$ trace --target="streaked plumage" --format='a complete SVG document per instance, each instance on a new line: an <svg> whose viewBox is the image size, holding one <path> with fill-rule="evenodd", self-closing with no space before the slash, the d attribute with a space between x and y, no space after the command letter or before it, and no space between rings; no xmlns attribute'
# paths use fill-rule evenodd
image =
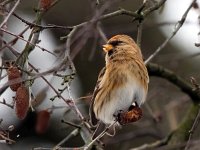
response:
<svg viewBox="0 0 200 150"><path fill-rule="evenodd" d="M114 114L115 116L120 111L127 111L131 105L135 102L140 106L145 101L147 93L149 79L146 67L145 66L140 49L133 40L132 38L126 35L117 35L112 37L103 48L106 53L105 59L106 63L105 67L100 72L96 86L94 92L91 104L90 111L91 121L93 125L97 124L98 120L102 121L105 124L112 124L115 120Z"/></svg>

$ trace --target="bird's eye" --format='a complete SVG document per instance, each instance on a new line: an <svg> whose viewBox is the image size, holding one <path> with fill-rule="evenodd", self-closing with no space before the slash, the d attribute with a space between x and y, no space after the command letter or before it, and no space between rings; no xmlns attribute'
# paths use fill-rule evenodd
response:
<svg viewBox="0 0 200 150"><path fill-rule="evenodd" d="M116 41L111 41L108 43L114 46L116 46L120 44L121 42L122 44L122 41L114 40Z"/></svg>
<svg viewBox="0 0 200 150"><path fill-rule="evenodd" d="M113 50L109 50L108 52L108 56L111 56L113 54Z"/></svg>

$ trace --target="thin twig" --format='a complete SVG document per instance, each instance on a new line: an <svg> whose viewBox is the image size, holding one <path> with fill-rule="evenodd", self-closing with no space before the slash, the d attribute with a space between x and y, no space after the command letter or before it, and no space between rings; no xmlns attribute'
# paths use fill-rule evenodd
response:
<svg viewBox="0 0 200 150"><path fill-rule="evenodd" d="M130 149L131 150L143 150L156 149L156 148L167 144L167 143L170 139L173 134L173 132L170 133L170 134L163 139L161 140L159 140L149 144L144 144L138 147Z"/></svg>
<svg viewBox="0 0 200 150"><path fill-rule="evenodd" d="M96 0L96 5L99 5L100 3L100 1L98 0Z"/></svg>
<svg viewBox="0 0 200 150"><path fill-rule="evenodd" d="M156 5L154 5L146 10L144 11L143 12L143 16L146 17L152 13L154 11L158 9L162 6L164 5L167 0L161 0L157 2L157 0L155 4Z"/></svg>
<svg viewBox="0 0 200 150"><path fill-rule="evenodd" d="M96 27L98 32L99 32L100 37L101 37L105 44L108 40L108 39L106 35L103 31L99 23L98 23Z"/></svg>
<svg viewBox="0 0 200 150"><path fill-rule="evenodd" d="M158 123L160 121L158 117L157 117L148 103L146 102L144 105L151 116L152 116L153 120L157 121L155 122Z"/></svg>
<svg viewBox="0 0 200 150"><path fill-rule="evenodd" d="M181 143L179 143L171 145L167 145L156 148L153 150L183 150L185 146L187 143L185 142ZM198 145L199 147L200 140L195 140L191 141L190 145L195 147L194 148L194 150L196 146L196 149ZM146 148L145 150L147 150Z"/></svg>
<svg viewBox="0 0 200 150"><path fill-rule="evenodd" d="M142 18L138 20L138 22L137 29L138 27L137 32L137 43L138 47L142 48L141 47L142 34L143 24L144 18ZM137 13L141 15L142 10L146 7L147 0L144 0L142 6L138 9Z"/></svg>
<svg viewBox="0 0 200 150"><path fill-rule="evenodd" d="M26 40L20 36L16 35L15 34L4 29L0 29L2 31L6 33L16 37L21 40L33 46L37 47L43 51L45 51L55 56L57 56L55 54L44 48L38 45Z"/></svg>
<svg viewBox="0 0 200 150"><path fill-rule="evenodd" d="M0 134L0 138L4 139L6 142L6 143L13 144L17 142L13 140L8 137L4 136L5 135Z"/></svg>
<svg viewBox="0 0 200 150"><path fill-rule="evenodd" d="M14 39L9 42L7 42L4 46L0 47L0 52L2 50L9 45L13 45L17 42L18 38L19 37L15 37ZM21 36L30 28L28 27L26 27L23 31L18 34L18 36L22 37Z"/></svg>
<svg viewBox="0 0 200 150"><path fill-rule="evenodd" d="M41 25L34 23L28 21L24 19L15 13L13 13L13 17L14 16L20 20L24 23L28 25L29 25L30 28L35 27L37 27L41 29L39 30L50 29L59 29L72 30L73 28L73 26L61 26L52 24L48 25L44 26L46 25Z"/></svg>
<svg viewBox="0 0 200 150"><path fill-rule="evenodd" d="M194 122L192 126L192 127L189 132L189 136L186 146L185 145L185 150L188 150L190 146L191 142L192 136L198 125L200 120L200 108L199 106L199 110ZM200 86L197 82L195 78L191 77L191 83L193 84L194 88L193 90L199 94L200 92Z"/></svg>
<svg viewBox="0 0 200 150"><path fill-rule="evenodd" d="M55 150L83 150L83 148L81 146L80 148L78 147L79 148L75 147L67 148L69 147L65 147L63 148L59 148ZM36 147L38 148L33 148L33 150L52 150L52 148L40 147Z"/></svg>
<svg viewBox="0 0 200 150"><path fill-rule="evenodd" d="M107 127L106 127L102 133L100 134L86 146L85 146L84 150L86 150L90 148L95 142L104 136L109 129L117 123L116 120L115 122L111 124Z"/></svg>
<svg viewBox="0 0 200 150"><path fill-rule="evenodd" d="M7 106L11 108L12 110L14 107L14 105L10 104L7 103L5 99L4 98L2 103L0 100L0 104L6 105Z"/></svg>
<svg viewBox="0 0 200 150"><path fill-rule="evenodd" d="M7 16L0 25L0 30L3 26L8 20L17 7L19 5L20 1L21 0L17 0L17 1L11 10L8 14Z"/></svg>
<svg viewBox="0 0 200 150"><path fill-rule="evenodd" d="M72 108L72 111L73 109L75 113L79 116L80 120L84 121L85 119L84 118L78 109L73 107L73 105L72 105L70 100L67 100L61 95L60 94L52 85L42 74L41 77L49 86L58 96L60 98L66 103L67 103L70 108ZM35 71L39 73L39 72L33 65L29 63L29 64ZM13 82L12 81L13 84L18 82L20 81L16 81L17 79L16 80L12 80ZM4 86L0 88L0 91L4 89L3 87L5 86L4 84ZM7 83L6 85L8 86L10 84ZM32 80L33 78L32 79L28 79L28 80Z"/></svg>
<svg viewBox="0 0 200 150"><path fill-rule="evenodd" d="M191 147L191 142L192 136L198 125L200 120L200 108L198 112L198 113L192 126L192 127L189 132L190 133L189 136L187 143L184 150L189 150L190 145Z"/></svg>
<svg viewBox="0 0 200 150"><path fill-rule="evenodd" d="M176 34L182 26L184 23L186 19L189 12L193 6L193 4L198 0L193 0L193 1L186 10L182 17L180 21L178 21L178 22L175 26L175 28L173 32L170 37L167 38L156 50L153 54L151 54L145 62L145 64L149 63L162 49L163 51L163 49L168 43Z"/></svg>
<svg viewBox="0 0 200 150"><path fill-rule="evenodd" d="M144 22L139 22L138 25L137 39L137 43L138 47L142 48L141 47L142 33L143 23Z"/></svg>
<svg viewBox="0 0 200 150"><path fill-rule="evenodd" d="M64 120L61 120L61 122L76 128L80 129L82 127L80 126L75 124Z"/></svg>
<svg viewBox="0 0 200 150"><path fill-rule="evenodd" d="M156 129L146 128L141 128L139 129L130 131L124 132L126 133L121 133L117 134L114 138L110 138L107 140L105 142L106 145L111 145L124 142L130 141L134 141L135 139L140 138L150 137L157 140L160 140L164 137L160 135L160 131L159 133Z"/></svg>

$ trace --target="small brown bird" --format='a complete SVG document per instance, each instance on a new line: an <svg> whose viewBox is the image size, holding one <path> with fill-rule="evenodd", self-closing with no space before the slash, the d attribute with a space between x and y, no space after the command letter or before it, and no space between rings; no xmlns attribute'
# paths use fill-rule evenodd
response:
<svg viewBox="0 0 200 150"><path fill-rule="evenodd" d="M147 70L145 65L143 61L142 54L140 49L137 45L132 38L126 35L117 35L108 40L107 45L103 45L103 49L106 54L105 58L106 64L104 68L100 72L96 86L94 91L93 96L90 107L90 113L91 121L92 125L96 126L99 121L100 121L99 125L96 130L93 137L94 138L101 132L104 126L102 125L109 125L117 121L116 118L120 111L128 111L131 106L137 105L138 107L145 102L146 97L148 89L148 85L149 79Z"/></svg>

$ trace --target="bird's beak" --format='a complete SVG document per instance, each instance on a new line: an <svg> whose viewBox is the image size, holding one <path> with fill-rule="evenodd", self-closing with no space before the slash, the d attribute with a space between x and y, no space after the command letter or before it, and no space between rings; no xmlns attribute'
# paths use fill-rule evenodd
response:
<svg viewBox="0 0 200 150"><path fill-rule="evenodd" d="M110 44L107 44L103 45L103 49L106 53L107 52L113 49L114 47Z"/></svg>

